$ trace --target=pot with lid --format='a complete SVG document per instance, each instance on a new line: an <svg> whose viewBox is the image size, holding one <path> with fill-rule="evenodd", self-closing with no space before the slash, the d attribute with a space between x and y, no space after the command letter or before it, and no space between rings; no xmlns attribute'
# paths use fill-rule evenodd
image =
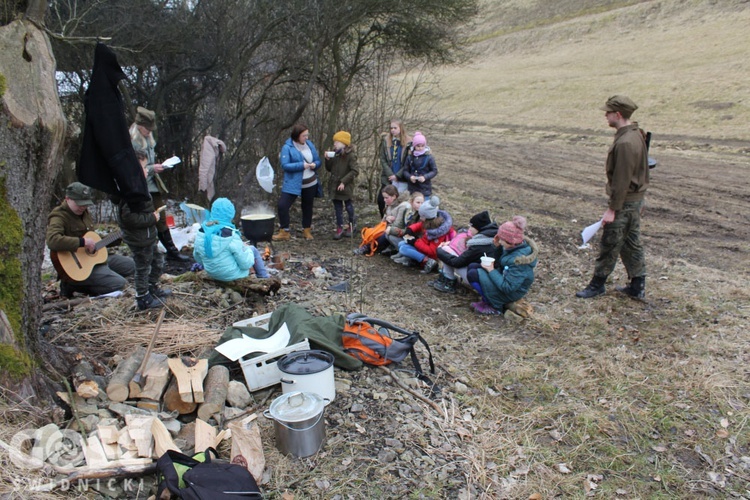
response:
<svg viewBox="0 0 750 500"><path fill-rule="evenodd" d="M244 215L240 217L241 222L242 232L246 239L253 243L264 241L271 241L274 230L275 214L252 214L250 215Z"/></svg>
<svg viewBox="0 0 750 500"><path fill-rule="evenodd" d="M335 386L333 362L334 358L332 354L321 350L305 350L287 354L278 361L277 366L281 374L282 393L286 393L298 391L316 393L329 402L335 400Z"/></svg>
<svg viewBox="0 0 750 500"><path fill-rule="evenodd" d="M325 400L315 393L301 392L290 392L277 397L271 404L269 410L264 411L264 416L274 420L274 424L277 448L281 453L301 458L307 457L316 453L321 449L325 439L325 421L323 417L325 409Z"/></svg>

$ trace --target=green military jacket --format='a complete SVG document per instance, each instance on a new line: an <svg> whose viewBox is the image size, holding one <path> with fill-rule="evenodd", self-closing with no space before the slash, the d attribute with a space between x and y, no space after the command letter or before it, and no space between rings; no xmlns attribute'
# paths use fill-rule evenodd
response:
<svg viewBox="0 0 750 500"><path fill-rule="evenodd" d="M609 208L615 211L621 210L625 202L633 202L643 200L649 184L649 173L647 152L644 138L636 124L629 124L617 130L613 143L609 150L606 165L607 183L606 192L609 197Z"/></svg>
<svg viewBox="0 0 750 500"><path fill-rule="evenodd" d="M61 204L53 209L48 216L48 224L46 234L46 243L49 249L53 251L75 251L82 246L81 239L86 233L93 230L93 221L88 210L81 215L77 215L71 211L66 201L64 199Z"/></svg>

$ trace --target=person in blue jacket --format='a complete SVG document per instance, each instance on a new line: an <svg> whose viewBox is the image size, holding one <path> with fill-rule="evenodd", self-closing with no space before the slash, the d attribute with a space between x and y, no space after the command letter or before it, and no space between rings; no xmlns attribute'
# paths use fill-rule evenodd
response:
<svg viewBox="0 0 750 500"><path fill-rule="evenodd" d="M538 250L534 241L525 236L526 220L523 216L514 216L512 220L502 224L492 242L497 248L492 256L496 259L492 264L484 266L475 263L468 265L467 278L472 287L480 293L483 300L471 303L471 308L479 314L501 314L507 304L517 301L525 296L534 280L534 268L536 267Z"/></svg>
<svg viewBox="0 0 750 500"><path fill-rule="evenodd" d="M278 203L278 212L280 228L278 232L272 236L272 241L290 240L290 232L289 227L290 221L289 210L297 197L301 196L303 238L313 240L311 229L314 199L318 190L319 180L316 171L321 167L321 161L315 146L309 139L309 130L304 124L297 124L292 127L290 137L283 145L280 156L280 163L284 173L284 177L280 197Z"/></svg>
<svg viewBox="0 0 750 500"><path fill-rule="evenodd" d="M423 133L417 131L412 140L412 151L407 157L404 167L398 174L402 180L406 181L409 193L420 192L424 195L425 199L429 199L432 194L432 179L435 178L438 172L434 157L432 155L429 147L427 146L426 139Z"/></svg>
<svg viewBox="0 0 750 500"><path fill-rule="evenodd" d="M243 242L238 231L232 222L235 215L235 208L232 202L226 198L218 198L213 203L211 209L196 236L193 255L196 262L200 263L211 278L220 281L231 281L249 276L249 268L253 267L258 278L268 278L269 274L256 247Z"/></svg>

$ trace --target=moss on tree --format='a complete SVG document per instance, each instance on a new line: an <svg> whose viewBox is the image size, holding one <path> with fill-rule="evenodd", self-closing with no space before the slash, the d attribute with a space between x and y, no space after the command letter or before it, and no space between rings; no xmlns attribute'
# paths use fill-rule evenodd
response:
<svg viewBox="0 0 750 500"><path fill-rule="evenodd" d="M13 331L17 345L24 346L25 344L22 332L21 306L24 292L21 263L19 258L23 236L22 222L13 208L8 202L5 182L5 178L0 178L0 225L3 229L0 233L0 309L4 312ZM0 345L0 366L10 374L20 377L29 373L32 363L30 358L10 345Z"/></svg>

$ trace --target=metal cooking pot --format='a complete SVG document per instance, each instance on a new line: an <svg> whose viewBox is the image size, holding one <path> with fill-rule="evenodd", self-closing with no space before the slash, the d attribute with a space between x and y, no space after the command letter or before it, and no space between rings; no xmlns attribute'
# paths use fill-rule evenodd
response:
<svg viewBox="0 0 750 500"><path fill-rule="evenodd" d="M246 239L254 243L262 241L271 241L275 225L275 215L271 214L254 214L250 215L241 216L241 222L242 232Z"/></svg>
<svg viewBox="0 0 750 500"><path fill-rule="evenodd" d="M333 355L325 351L319 350L305 350L290 353L281 358L277 363L277 367L281 373L280 381L282 386L282 392L286 393L298 391L316 393L329 402L335 399L334 359Z"/></svg>
<svg viewBox="0 0 750 500"><path fill-rule="evenodd" d="M264 416L274 420L274 424L276 439L276 446L279 451L285 454L301 458L310 456L318 452L321 448L325 439L325 421L323 417L325 409L325 401L318 394L303 392L291 392L278 397L271 403L269 410L264 411Z"/></svg>

